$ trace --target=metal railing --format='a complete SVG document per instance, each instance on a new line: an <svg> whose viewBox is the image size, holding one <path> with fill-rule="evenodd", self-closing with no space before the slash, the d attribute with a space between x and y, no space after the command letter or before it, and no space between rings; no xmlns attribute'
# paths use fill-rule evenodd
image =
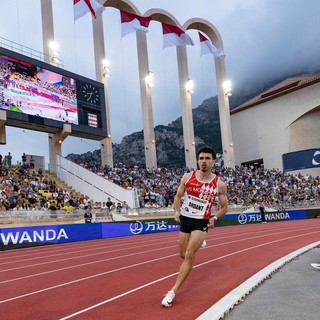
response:
<svg viewBox="0 0 320 320"><path fill-rule="evenodd" d="M57 210L15 211L16 210L0 211L0 227L17 226L21 225L25 226L32 225L53 224L84 223L84 217L85 209L76 209L71 211ZM114 219L114 215L118 218L121 216L127 220L130 219L134 220L146 218L168 217L172 217L174 212L172 207L160 207L158 208L137 208L129 209L125 212L119 212L115 209L110 210L106 209L92 209L93 218L93 222L110 222L118 219ZM258 208L252 207L234 206L229 206L228 214L248 212L249 211L258 211ZM318 202L306 203L302 203L298 206L290 207L290 209L312 208L320 208L320 203ZM268 206L267 211L277 211L277 208Z"/></svg>
<svg viewBox="0 0 320 320"><path fill-rule="evenodd" d="M7 39L0 37L0 47L19 53L27 56L47 63L49 64L52 62L50 61L51 57L50 56L44 53L22 45ZM60 58L59 61L55 61L55 65L61 68L63 68L63 62Z"/></svg>
<svg viewBox="0 0 320 320"><path fill-rule="evenodd" d="M33 211L27 210L15 211L17 210L0 211L0 225L6 226L13 225L19 226L20 225L28 226L29 225L53 224L84 223L84 214L86 210L82 209L76 209L71 211L57 210L37 210ZM108 222L113 221L113 214L114 214L129 218L136 219L142 218L148 216L156 217L157 216L173 216L173 208L139 208L137 209L130 209L126 212L122 211L119 212L115 209L110 210L106 209L92 209L91 212L93 216L92 222Z"/></svg>

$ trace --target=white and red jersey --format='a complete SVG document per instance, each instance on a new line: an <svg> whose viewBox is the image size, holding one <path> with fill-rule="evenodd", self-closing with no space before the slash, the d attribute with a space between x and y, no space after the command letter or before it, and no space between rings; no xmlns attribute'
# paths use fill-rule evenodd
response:
<svg viewBox="0 0 320 320"><path fill-rule="evenodd" d="M197 171L194 171L186 183L185 196L184 194L183 203L181 207L181 214L187 217L199 219L209 219L211 214L211 209L215 201L216 197L218 193L218 187L219 177L215 175L210 182L203 182L197 179Z"/></svg>

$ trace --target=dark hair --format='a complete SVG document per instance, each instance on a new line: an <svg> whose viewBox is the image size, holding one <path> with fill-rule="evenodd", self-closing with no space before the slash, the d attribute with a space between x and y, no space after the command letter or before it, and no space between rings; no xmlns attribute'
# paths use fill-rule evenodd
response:
<svg viewBox="0 0 320 320"><path fill-rule="evenodd" d="M215 151L212 148L208 147L203 147L199 149L197 155L197 160L199 157L200 153L207 153L211 154L213 159L215 160L216 159L216 155Z"/></svg>

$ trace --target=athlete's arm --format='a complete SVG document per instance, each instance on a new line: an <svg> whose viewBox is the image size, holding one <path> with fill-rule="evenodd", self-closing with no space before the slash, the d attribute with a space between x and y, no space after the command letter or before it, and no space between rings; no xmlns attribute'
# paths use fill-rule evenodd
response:
<svg viewBox="0 0 320 320"><path fill-rule="evenodd" d="M221 218L227 213L228 209L227 189L225 183L219 179L218 188L219 205L219 209L217 213L212 216L209 220L208 228L209 227L213 227L216 220L220 219Z"/></svg>
<svg viewBox="0 0 320 320"><path fill-rule="evenodd" d="M180 222L180 216L181 200L185 192L186 187L186 183L191 175L191 173L185 173L182 178L179 186L177 190L176 194L174 198L173 209L174 207L174 219L178 222Z"/></svg>
<svg viewBox="0 0 320 320"><path fill-rule="evenodd" d="M220 208L216 214L216 215L218 219L221 218L227 213L228 209L228 208L227 189L226 184L222 181L219 179L218 189L218 193Z"/></svg>

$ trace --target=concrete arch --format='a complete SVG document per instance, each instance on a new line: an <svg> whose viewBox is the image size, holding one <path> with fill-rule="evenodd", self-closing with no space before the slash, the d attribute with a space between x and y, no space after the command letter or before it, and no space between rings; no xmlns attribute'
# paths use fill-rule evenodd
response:
<svg viewBox="0 0 320 320"><path fill-rule="evenodd" d="M105 1L100 1L101 4L106 7L112 7L121 10L131 13L136 14L141 16L141 14L137 7L130 1L128 0L124 0L118 1L120 0L103 0Z"/></svg>
<svg viewBox="0 0 320 320"><path fill-rule="evenodd" d="M317 106L313 107L312 107L308 110L302 110L304 111L300 114L302 115L297 116L296 119L295 119L287 126L289 127L298 121L312 113L318 115L320 115L320 105Z"/></svg>
<svg viewBox="0 0 320 320"><path fill-rule="evenodd" d="M146 167L153 168L157 166L156 155L155 137L153 121L153 117L151 95L151 89L146 84L144 80L148 72L149 68L146 37L145 33L141 32L136 32L137 40L138 59L140 78L140 89L142 105L144 133L144 138L146 162ZM190 168L196 168L195 142L192 115L191 94L186 91L185 85L189 77L187 59L187 54L185 46L180 46L176 48L177 52L181 107L182 111L184 144L186 166ZM158 8L154 8L145 12L144 16L151 16L151 20L174 25L182 28L179 22L173 15L166 11ZM105 6L111 6L118 9L123 10L140 15L139 10L129 1L123 1L109 0L102 3Z"/></svg>
<svg viewBox="0 0 320 320"><path fill-rule="evenodd" d="M183 24L183 28L184 30L193 29L198 30L204 32L215 46L223 50L223 43L222 38L218 30L213 24L206 20L201 18L192 18L188 20Z"/></svg>
<svg viewBox="0 0 320 320"><path fill-rule="evenodd" d="M154 131L152 105L150 88L146 87L144 79L149 69L146 35L142 32L137 32L138 58L140 78L140 90L142 103L145 147L146 167L156 167L156 158L155 135ZM189 76L187 57L187 51L185 46L176 46L177 56L182 114L184 145L186 164L187 168L196 168L195 140L192 113L191 94L186 91L185 86ZM218 91L218 97L222 144L224 152L225 164L227 166L234 167L234 162L233 143L231 131L230 118L229 101L224 92L223 83L226 79L226 75L224 59L219 59L215 58L215 66ZM195 29L204 32L216 47L223 50L223 44L221 35L213 24L201 18L193 18L186 21L183 26L179 22L173 15L165 10L157 8L153 8L146 11L144 16L151 16L152 20L177 26L184 30ZM106 7L112 7L142 16L136 6L130 0L111 0L99 1Z"/></svg>
<svg viewBox="0 0 320 320"><path fill-rule="evenodd" d="M138 8L130 1L128 0L100 0L99 3L106 7L112 7L117 9L126 11L130 13L136 14L142 16L151 16L152 20L166 23L175 25L181 27L181 25L175 17L170 13L162 9L154 8L147 11L142 15Z"/></svg>
<svg viewBox="0 0 320 320"><path fill-rule="evenodd" d="M320 108L319 104L317 107L311 108L293 121L290 124L286 130L288 130L288 136L289 136L288 140L289 150L299 150L310 149L319 147L319 138Z"/></svg>
<svg viewBox="0 0 320 320"><path fill-rule="evenodd" d="M195 169L197 164L196 159L194 130L191 97L191 93L186 90L186 84L189 78L188 64L187 59L187 53L186 46L176 46L177 58L178 72L179 78L180 96L182 117L183 133L184 146L185 160L186 167L193 169ZM174 25L182 29L183 28L177 19L173 15L166 11L161 9L149 9L145 14L147 16L151 16L152 20L157 22L164 23Z"/></svg>
<svg viewBox="0 0 320 320"><path fill-rule="evenodd" d="M136 32L137 45L138 61L139 75L140 89L141 103L143 122L144 142L144 146L146 165L147 168L157 168L156 148L156 144L154 126L152 104L151 88L146 84L145 79L149 71L148 53L147 46L146 34L140 30ZM99 2L106 7L111 7L141 16L141 14L137 7L129 0L125 0L121 1L117 0L106 0L108 1ZM103 35L101 33L100 42L104 39ZM106 150L100 154L105 154L109 152Z"/></svg>
<svg viewBox="0 0 320 320"><path fill-rule="evenodd" d="M320 112L320 106L318 106L310 109L297 118L290 124L286 130L288 130L288 144L290 150L301 150L314 148L318 148L320 141L319 134Z"/></svg>
<svg viewBox="0 0 320 320"><path fill-rule="evenodd" d="M224 161L225 166L234 167L234 156L233 141L231 127L229 100L228 96L225 94L224 83L227 80L225 64L225 59L218 58L214 57L215 65L217 89L219 112L221 135L223 153ZM215 26L207 20L199 18L192 18L188 20L182 25L184 30L194 29L202 32L206 34L213 44L219 49L223 50L223 43L222 38L219 32Z"/></svg>
<svg viewBox="0 0 320 320"><path fill-rule="evenodd" d="M178 27L182 28L182 27L178 20L170 13L165 10L157 8L152 8L154 9L150 9L143 15L146 16L151 16L152 20L178 26Z"/></svg>

